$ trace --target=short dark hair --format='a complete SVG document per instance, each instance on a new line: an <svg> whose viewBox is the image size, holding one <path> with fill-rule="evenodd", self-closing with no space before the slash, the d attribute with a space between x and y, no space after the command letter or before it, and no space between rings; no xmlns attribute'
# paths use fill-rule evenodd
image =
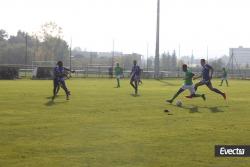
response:
<svg viewBox="0 0 250 167"><path fill-rule="evenodd" d="M205 59L201 59L202 62L206 62L206 60Z"/></svg>
<svg viewBox="0 0 250 167"><path fill-rule="evenodd" d="M182 66L183 68L187 68L187 64L183 64Z"/></svg>
<svg viewBox="0 0 250 167"><path fill-rule="evenodd" d="M58 61L57 64L57 65L61 65L59 64L63 65L63 62L62 61Z"/></svg>

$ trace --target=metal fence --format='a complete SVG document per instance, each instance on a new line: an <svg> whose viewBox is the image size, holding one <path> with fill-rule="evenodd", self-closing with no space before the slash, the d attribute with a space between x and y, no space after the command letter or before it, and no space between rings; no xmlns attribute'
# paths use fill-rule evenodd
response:
<svg viewBox="0 0 250 167"><path fill-rule="evenodd" d="M73 68L71 69L76 71L70 75L74 78L109 78L114 77L114 71L113 71L111 76L110 69L109 71L110 66L96 65L87 65L89 66L75 67L71 67ZM30 79L34 78L33 74L34 70L37 66L17 65L12 65L7 64L3 65L0 65L0 76L1 74L1 67L9 67L11 68L16 67L18 70L18 75L16 78L20 79L25 78ZM230 71L229 69L228 74L228 78L243 79L250 79L250 69L239 69L241 70ZM181 78L185 75L184 74L181 70L174 70L170 71L160 71L160 78L164 79L165 78ZM142 69L142 73L141 78L145 78L147 79L154 78L154 71L151 69L148 70ZM130 74L130 69L124 69L123 72L123 77L125 78L129 78ZM220 78L222 75L222 71L214 71L214 78ZM197 68L196 69L192 69L192 71L196 74L200 74L201 69ZM47 67L50 68L51 70L51 67Z"/></svg>

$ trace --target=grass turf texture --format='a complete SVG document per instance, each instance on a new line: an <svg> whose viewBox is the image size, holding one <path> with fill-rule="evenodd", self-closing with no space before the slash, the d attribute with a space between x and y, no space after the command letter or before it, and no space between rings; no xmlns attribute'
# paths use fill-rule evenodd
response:
<svg viewBox="0 0 250 167"><path fill-rule="evenodd" d="M182 84L183 80L166 80L162 81L150 80L144 80L139 89L140 97L131 96L132 91L128 80L121 80L121 88L114 88L116 84L115 80L101 79L74 79L67 82L72 94L70 101L66 101L62 89L53 104L50 100L52 89L52 81L34 81L30 80L0 81L1 92L0 97L0 166L29 166L60 167L64 166L109 167L163 167L167 166L182 167L193 167L197 166L208 167L250 167L250 158L215 158L214 153L214 145L219 144L250 144L250 140L249 81L243 81L233 80L229 81L230 87L218 87L219 80L213 80L214 86L227 92L228 99L226 103L221 96L209 91L206 87L199 87L198 92L207 94L207 101L205 102L201 99L188 99L183 96L188 95L188 91L178 97L184 103L182 108L167 104L165 100L173 95ZM166 113L166 109L170 111Z"/></svg>

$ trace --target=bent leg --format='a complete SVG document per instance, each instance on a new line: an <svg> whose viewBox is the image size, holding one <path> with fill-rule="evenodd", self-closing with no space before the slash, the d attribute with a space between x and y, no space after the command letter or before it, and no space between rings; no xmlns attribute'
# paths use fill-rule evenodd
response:
<svg viewBox="0 0 250 167"><path fill-rule="evenodd" d="M57 93L57 90L59 86L59 82L55 79L53 81L53 95L52 99L54 99Z"/></svg>
<svg viewBox="0 0 250 167"><path fill-rule="evenodd" d="M214 92L221 95L221 97L222 95L225 100L226 98L226 97L225 93L224 93L217 89L213 87L211 82L210 82L206 84L209 89Z"/></svg>
<svg viewBox="0 0 250 167"><path fill-rule="evenodd" d="M135 90L135 85L133 84L134 80L132 79L130 80L130 84Z"/></svg>
<svg viewBox="0 0 250 167"><path fill-rule="evenodd" d="M228 82L226 78L226 84L228 87Z"/></svg>
<svg viewBox="0 0 250 167"><path fill-rule="evenodd" d="M57 95L60 89L60 85L58 85L56 89L56 95Z"/></svg>
<svg viewBox="0 0 250 167"><path fill-rule="evenodd" d="M167 102L172 103L174 100L175 99L186 89L180 88L177 92L172 98L173 99L167 100Z"/></svg>
<svg viewBox="0 0 250 167"><path fill-rule="evenodd" d="M61 81L60 84L61 82L61 86L62 88L65 92L67 100L69 100L69 97L70 93L68 89L67 88L65 81Z"/></svg>
<svg viewBox="0 0 250 167"><path fill-rule="evenodd" d="M197 91L198 87L204 85L204 83L205 82L201 81L197 83L196 83L194 87L195 91Z"/></svg>
<svg viewBox="0 0 250 167"><path fill-rule="evenodd" d="M139 93L138 92L138 81L135 81L135 94Z"/></svg>
<svg viewBox="0 0 250 167"><path fill-rule="evenodd" d="M220 86L224 85L223 84L224 79L222 79L221 82Z"/></svg>
<svg viewBox="0 0 250 167"><path fill-rule="evenodd" d="M120 87L120 81L118 77L117 80L117 87Z"/></svg>

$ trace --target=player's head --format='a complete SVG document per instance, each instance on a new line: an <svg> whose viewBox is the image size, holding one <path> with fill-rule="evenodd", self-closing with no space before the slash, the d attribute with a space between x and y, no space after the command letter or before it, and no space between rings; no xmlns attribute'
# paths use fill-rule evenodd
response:
<svg viewBox="0 0 250 167"><path fill-rule="evenodd" d="M57 64L60 68L61 67L63 66L63 62L62 61L58 61Z"/></svg>
<svg viewBox="0 0 250 167"><path fill-rule="evenodd" d="M136 65L137 63L136 59L135 61L134 59L133 64Z"/></svg>
<svg viewBox="0 0 250 167"><path fill-rule="evenodd" d="M201 59L200 62L203 67L206 63L206 60L205 59Z"/></svg>
<svg viewBox="0 0 250 167"><path fill-rule="evenodd" d="M222 69L224 72L226 70L224 66Z"/></svg>
<svg viewBox="0 0 250 167"><path fill-rule="evenodd" d="M182 69L185 73L187 70L187 65L185 64L182 65Z"/></svg>
<svg viewBox="0 0 250 167"><path fill-rule="evenodd" d="M116 66L119 67L119 63L116 63Z"/></svg>

